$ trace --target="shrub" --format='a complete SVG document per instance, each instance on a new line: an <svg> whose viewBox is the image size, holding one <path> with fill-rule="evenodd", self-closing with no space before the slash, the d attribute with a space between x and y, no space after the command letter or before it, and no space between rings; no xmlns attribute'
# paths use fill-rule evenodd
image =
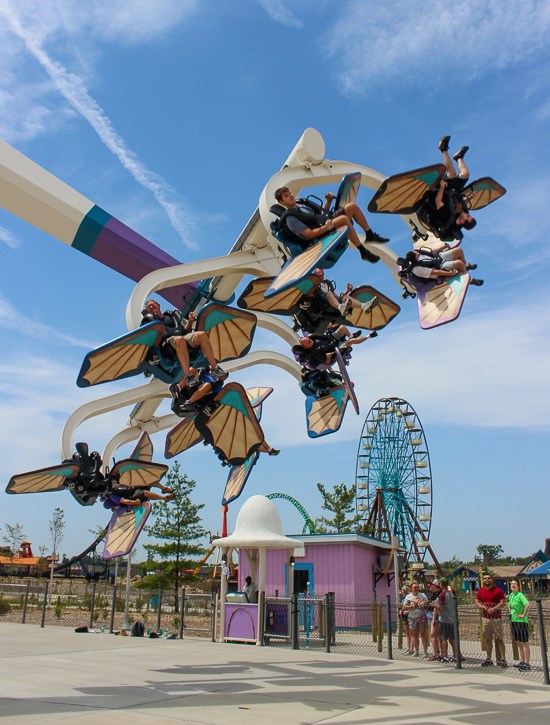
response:
<svg viewBox="0 0 550 725"><path fill-rule="evenodd" d="M63 609L63 608L59 600L55 605L54 610L54 614L56 618L60 619L62 615Z"/></svg>
<svg viewBox="0 0 550 725"><path fill-rule="evenodd" d="M180 623L180 618L179 616L175 616L172 621L174 628L179 629Z"/></svg>
<svg viewBox="0 0 550 725"><path fill-rule="evenodd" d="M7 601L2 598L0 598L0 615L6 614L10 612L11 611L11 607L8 601Z"/></svg>

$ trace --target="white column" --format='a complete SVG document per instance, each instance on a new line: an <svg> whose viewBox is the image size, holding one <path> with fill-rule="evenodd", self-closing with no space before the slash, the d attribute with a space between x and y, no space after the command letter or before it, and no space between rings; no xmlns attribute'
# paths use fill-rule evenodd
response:
<svg viewBox="0 0 550 725"><path fill-rule="evenodd" d="M224 642L225 622L225 610L226 598L228 587L228 583L227 576L222 572L221 576L220 599L220 619L219 642ZM221 549L222 558L228 554L228 547L226 546Z"/></svg>

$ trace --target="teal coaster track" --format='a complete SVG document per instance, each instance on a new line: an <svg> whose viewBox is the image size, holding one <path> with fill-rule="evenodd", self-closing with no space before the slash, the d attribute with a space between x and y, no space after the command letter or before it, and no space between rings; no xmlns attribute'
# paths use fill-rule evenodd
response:
<svg viewBox="0 0 550 725"><path fill-rule="evenodd" d="M266 496L269 499L283 499L288 501L293 504L303 517L305 522L302 530L302 534L315 534L315 523L312 521L304 507L294 498L284 493L273 493Z"/></svg>
<svg viewBox="0 0 550 725"><path fill-rule="evenodd" d="M432 489L431 472L428 448L420 421L412 406L403 399L390 397L378 400L372 407L365 420L358 448L356 472L356 508L364 523L368 522L377 538L399 537L401 545L406 551L406 562L422 562L425 556L431 527L432 503Z"/></svg>

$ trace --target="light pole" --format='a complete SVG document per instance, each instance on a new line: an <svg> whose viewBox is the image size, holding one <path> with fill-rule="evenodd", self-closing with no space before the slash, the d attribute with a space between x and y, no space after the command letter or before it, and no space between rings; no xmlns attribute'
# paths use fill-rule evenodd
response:
<svg viewBox="0 0 550 725"><path fill-rule="evenodd" d="M127 562L126 587L125 608L124 622L122 628L124 630L130 630L131 626L129 620L130 586L131 570L132 550L128 553Z"/></svg>

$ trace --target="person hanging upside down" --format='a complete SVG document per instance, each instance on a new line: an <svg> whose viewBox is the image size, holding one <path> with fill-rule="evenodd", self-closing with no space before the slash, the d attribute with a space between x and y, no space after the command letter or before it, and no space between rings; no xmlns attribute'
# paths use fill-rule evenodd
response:
<svg viewBox="0 0 550 725"><path fill-rule="evenodd" d="M178 310L173 310L162 313L159 303L153 299L148 299L145 304L145 314L141 324L147 324L158 319L165 325L166 331L165 339L175 350L183 371L183 378L180 384L174 384L180 387L185 387L186 379L190 374L190 364L188 347L192 349L200 349L211 369L211 375L217 379L226 379L229 375L218 364L215 358L212 346L207 333L203 331L193 331L193 325L197 318L192 311L186 321Z"/></svg>
<svg viewBox="0 0 550 725"><path fill-rule="evenodd" d="M439 277L452 277L465 274L469 271L477 269L477 264L468 264L465 259L463 251L460 248L450 249L448 245L446 251L435 252L425 249L409 251L405 256L408 266L409 271L417 277L428 279L436 279ZM484 284L484 280L471 278L470 284L476 286L480 286Z"/></svg>
<svg viewBox="0 0 550 725"><path fill-rule="evenodd" d="M446 175L441 181L435 199L437 225L441 228L448 228L453 225L460 228L471 230L476 226L477 222L462 205L454 210L453 205L449 203L449 196L451 191L462 192L469 178L469 170L464 160L464 156L469 149L468 145L463 147L451 157L457 162L458 172L455 168L448 151L449 147L450 136L445 136L439 141L438 148L443 156L443 162L447 171ZM476 193L472 192L471 197Z"/></svg>
<svg viewBox="0 0 550 725"><path fill-rule="evenodd" d="M378 304L378 298L376 297L366 302L362 303L354 299L349 296L353 289L353 284L347 283L346 292L342 294L336 294L334 282L325 279L324 271L320 268L316 268L313 273L322 280L318 288L316 293L327 303L339 311L341 315L345 317L351 309L357 308L361 308L363 312L367 313Z"/></svg>
<svg viewBox="0 0 550 725"><path fill-rule="evenodd" d="M353 226L354 221L365 231L365 242L385 243L390 240L380 236L372 231L363 213L357 204L351 203L330 212L330 205L334 196L331 192L325 194L326 204L322 208L313 202L303 199L297 200L287 187L281 187L275 191L275 200L287 210L281 217L290 232L303 242L304 249L311 245L313 241L327 234L334 229L348 227L348 237L351 242L358 250L362 259L375 264L381 258L365 247L359 238Z"/></svg>

